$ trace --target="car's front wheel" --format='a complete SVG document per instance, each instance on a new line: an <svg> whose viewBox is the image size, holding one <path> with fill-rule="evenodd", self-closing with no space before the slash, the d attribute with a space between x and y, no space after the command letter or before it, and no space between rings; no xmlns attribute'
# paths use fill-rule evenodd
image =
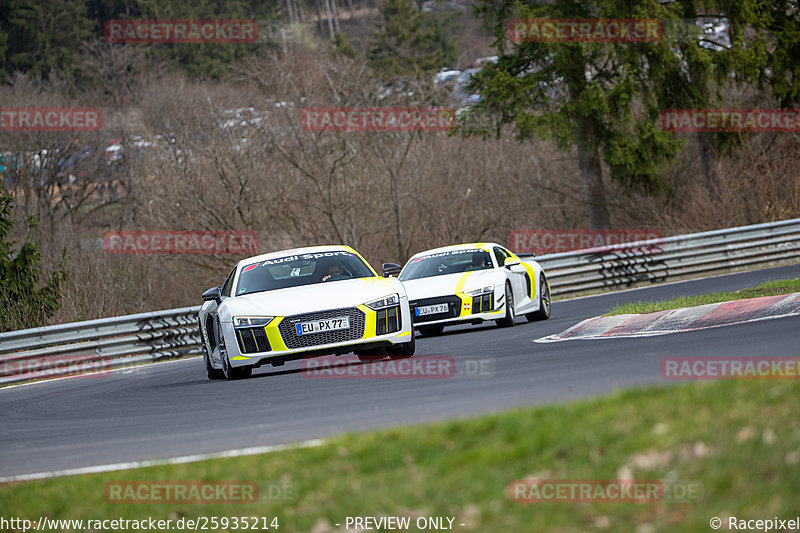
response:
<svg viewBox="0 0 800 533"><path fill-rule="evenodd" d="M443 331L444 326L425 326L419 328L420 333L426 336L433 336L440 335Z"/></svg>
<svg viewBox="0 0 800 533"><path fill-rule="evenodd" d="M505 289L506 315L503 318L496 321L497 325L501 327L511 327L515 325L515 304L512 290L509 282L506 282Z"/></svg>
<svg viewBox="0 0 800 533"><path fill-rule="evenodd" d="M372 362L381 360L386 358L386 348L378 348L370 350L357 350L353 352L361 362Z"/></svg>
<svg viewBox="0 0 800 533"><path fill-rule="evenodd" d="M412 357L415 353L415 335L412 329L411 335L411 339L409 342L393 346L388 349L390 359L403 359Z"/></svg>
<svg viewBox="0 0 800 533"><path fill-rule="evenodd" d="M539 289L539 296L540 306L539 310L525 315L527 320L531 321L544 320L548 319L550 317L551 309L551 300L550 289L545 276L542 272L539 281L540 284Z"/></svg>

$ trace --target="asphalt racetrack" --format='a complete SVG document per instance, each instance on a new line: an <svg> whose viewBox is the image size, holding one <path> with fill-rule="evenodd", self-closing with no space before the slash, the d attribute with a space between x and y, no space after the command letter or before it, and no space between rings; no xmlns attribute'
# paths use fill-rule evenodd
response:
<svg viewBox="0 0 800 533"><path fill-rule="evenodd" d="M458 375L444 379L310 379L296 361L281 367L263 366L249 379L231 382L207 380L200 357L112 372L96 378L73 378L0 389L0 477L6 477L214 452L329 437L340 433L469 416L521 406L558 402L612 392L616 389L645 385L677 383L661 379L659 363L662 357L719 356L800 356L800 318L792 317L655 337L567 341L547 344L533 343L534 339L557 333L587 318L604 313L616 303L738 289L770 280L800 276L800 265L795 265L553 303L552 319L531 324L520 316L514 329L471 325L447 329L440 337L417 337L417 355L450 356L466 370L468 361L484 363L473 375Z"/></svg>

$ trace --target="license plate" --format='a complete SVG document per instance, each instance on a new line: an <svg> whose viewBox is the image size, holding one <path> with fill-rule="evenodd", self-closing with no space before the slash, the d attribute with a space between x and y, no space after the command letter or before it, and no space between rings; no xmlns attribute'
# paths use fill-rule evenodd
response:
<svg viewBox="0 0 800 533"><path fill-rule="evenodd" d="M332 331L348 329L350 328L349 320L348 316L334 318L300 323L295 324L297 335L304 335Z"/></svg>
<svg viewBox="0 0 800 533"><path fill-rule="evenodd" d="M417 307L415 310L415 316L424 316L434 314L447 313L449 310L449 303L440 304L425 306Z"/></svg>

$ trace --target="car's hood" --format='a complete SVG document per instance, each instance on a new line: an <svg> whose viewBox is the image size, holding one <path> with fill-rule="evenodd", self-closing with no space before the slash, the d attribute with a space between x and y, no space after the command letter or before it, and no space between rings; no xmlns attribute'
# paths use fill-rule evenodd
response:
<svg viewBox="0 0 800 533"><path fill-rule="evenodd" d="M458 290L462 292L479 288L494 283L498 273L494 270L480 270L463 273L457 273L403 281L409 300L449 295L454 295Z"/></svg>
<svg viewBox="0 0 800 533"><path fill-rule="evenodd" d="M354 306L396 293L404 296L404 288L395 278L361 278L350 280L342 280L297 287L261 292L225 299L220 308L219 312L222 320L228 322L236 315L273 316L288 316L325 310Z"/></svg>

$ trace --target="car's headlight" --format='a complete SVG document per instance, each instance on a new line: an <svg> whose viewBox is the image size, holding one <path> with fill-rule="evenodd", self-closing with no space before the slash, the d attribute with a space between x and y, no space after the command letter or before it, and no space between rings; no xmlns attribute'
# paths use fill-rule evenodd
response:
<svg viewBox="0 0 800 533"><path fill-rule="evenodd" d="M255 327L263 327L269 324L275 317L255 317L239 316L233 318L234 328Z"/></svg>
<svg viewBox="0 0 800 533"><path fill-rule="evenodd" d="M376 310L398 305L400 300L399 294L394 294L389 296L366 303L365 305L371 309Z"/></svg>
<svg viewBox="0 0 800 533"><path fill-rule="evenodd" d="M478 296L484 294L491 293L495 290L493 285L487 285L485 287L468 291L465 291L465 294L469 296Z"/></svg>

